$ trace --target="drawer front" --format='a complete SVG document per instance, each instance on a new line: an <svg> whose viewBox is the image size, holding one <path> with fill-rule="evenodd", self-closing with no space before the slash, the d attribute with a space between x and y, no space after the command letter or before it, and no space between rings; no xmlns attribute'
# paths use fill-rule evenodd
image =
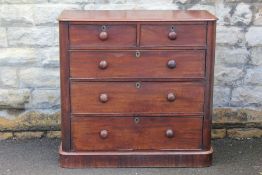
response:
<svg viewBox="0 0 262 175"><path fill-rule="evenodd" d="M147 51L145 50L137 51L100 51L76 52L74 51L70 53L70 73L71 77L76 78L203 78L205 70L205 50L171 51L166 50L164 51Z"/></svg>
<svg viewBox="0 0 262 175"><path fill-rule="evenodd" d="M99 25L93 25L89 24L91 25L70 25L69 32L70 48L75 49L96 48L94 49L101 48L105 48L126 47L135 47L136 45L136 25L105 25L107 26Z"/></svg>
<svg viewBox="0 0 262 175"><path fill-rule="evenodd" d="M71 125L72 133L72 148L77 151L90 151L123 150L177 150L181 149L185 150L190 149L200 149L202 141L202 118L198 117L191 118L189 117L184 118L168 117L112 117L73 117Z"/></svg>
<svg viewBox="0 0 262 175"><path fill-rule="evenodd" d="M141 25L141 36L140 45L143 46L147 47L160 46L205 46L206 44L206 25L182 25L178 24L180 25L173 25L175 26L169 25Z"/></svg>
<svg viewBox="0 0 262 175"><path fill-rule="evenodd" d="M191 112L203 112L204 96L204 85L200 83L158 82L71 82L71 109L72 113L154 113Z"/></svg>

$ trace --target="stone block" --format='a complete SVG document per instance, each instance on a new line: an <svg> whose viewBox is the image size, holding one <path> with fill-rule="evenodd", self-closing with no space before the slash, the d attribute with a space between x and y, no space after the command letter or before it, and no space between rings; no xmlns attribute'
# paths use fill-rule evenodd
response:
<svg viewBox="0 0 262 175"><path fill-rule="evenodd" d="M38 58L36 50L31 48L0 48L0 64L2 65L9 66L7 65L14 66L23 65L27 65L31 64L36 63Z"/></svg>
<svg viewBox="0 0 262 175"><path fill-rule="evenodd" d="M14 132L14 138L17 139L21 140L24 139L31 139L42 138L44 136L44 132Z"/></svg>
<svg viewBox="0 0 262 175"><path fill-rule="evenodd" d="M244 47L238 48L231 46L217 46L216 49L216 65L220 65L222 64L232 66L236 65L237 66L245 65L248 61L249 54L248 50Z"/></svg>
<svg viewBox="0 0 262 175"><path fill-rule="evenodd" d="M0 47L7 47L7 38L6 29L1 27L0 30Z"/></svg>
<svg viewBox="0 0 262 175"><path fill-rule="evenodd" d="M262 127L262 110L258 110L246 108L235 108L230 107L226 108L215 108L213 111L213 121L212 121L214 129L215 128L219 128L227 126L225 125L229 125L232 127L247 127L245 126L254 127Z"/></svg>
<svg viewBox="0 0 262 175"><path fill-rule="evenodd" d="M0 8L0 22L2 26L32 26L34 22L33 18L32 5L24 4L21 4L17 5L1 5Z"/></svg>
<svg viewBox="0 0 262 175"><path fill-rule="evenodd" d="M213 103L214 107L221 107L228 106L230 98L230 88L226 87L215 86L214 88L213 99Z"/></svg>
<svg viewBox="0 0 262 175"><path fill-rule="evenodd" d="M42 63L45 67L59 67L59 48L57 47L50 47L52 48L40 49L38 51L39 53L39 57L41 57Z"/></svg>
<svg viewBox="0 0 262 175"><path fill-rule="evenodd" d="M13 87L18 87L18 80L16 68L8 67L2 67L0 70L0 83L2 86Z"/></svg>
<svg viewBox="0 0 262 175"><path fill-rule="evenodd" d="M60 84L59 71L59 69L55 69L39 68L25 68L27 69L22 69L19 74L21 86L24 87L30 87L34 88L39 87L43 88L44 87L54 88L58 88Z"/></svg>
<svg viewBox="0 0 262 175"><path fill-rule="evenodd" d="M25 105L25 104L29 102L30 94L30 90L28 89L0 89L0 108L11 108L24 109Z"/></svg>
<svg viewBox="0 0 262 175"><path fill-rule="evenodd" d="M252 26L254 27L250 27L247 32L246 35L246 40L249 46L262 46L262 27L256 27Z"/></svg>
<svg viewBox="0 0 262 175"><path fill-rule="evenodd" d="M231 18L231 24L234 25L249 25L251 23L252 19L252 12L250 8L251 8L249 4L243 3L239 3L234 10Z"/></svg>
<svg viewBox="0 0 262 175"><path fill-rule="evenodd" d="M243 28L238 27L234 27L232 26L228 27L224 26L218 26L217 29L217 33L216 42L219 44L237 45L244 45L245 43L245 35L242 29Z"/></svg>
<svg viewBox="0 0 262 175"><path fill-rule="evenodd" d="M214 81L215 85L224 85L235 86L241 83L242 80L240 80L244 77L244 73L243 70L235 67L226 67L222 65L219 65L215 66L215 79Z"/></svg>
<svg viewBox="0 0 262 175"><path fill-rule="evenodd" d="M251 105L258 106L262 105L262 86L245 86L241 87L238 87L234 89L233 88L232 94L231 105L234 106L246 106Z"/></svg>
<svg viewBox="0 0 262 175"><path fill-rule="evenodd" d="M241 139L242 138L255 138L262 137L262 129L256 128L235 128L233 129L228 129L227 132L227 136L231 138Z"/></svg>
<svg viewBox="0 0 262 175"><path fill-rule="evenodd" d="M262 66L257 67L252 69L247 69L247 71L246 75L244 79L244 83L247 85L253 85L262 86Z"/></svg>
<svg viewBox="0 0 262 175"><path fill-rule="evenodd" d="M228 5L226 5L222 2L224 1L219 1L217 2L216 3L216 14L215 14L218 18L218 19L217 23L219 27L220 27L224 25L228 25L230 24L230 20L231 16L230 13L232 9L233 8Z"/></svg>
<svg viewBox="0 0 262 175"><path fill-rule="evenodd" d="M13 116L6 116L8 115L3 116L2 117L0 113L0 131L38 131L55 130L59 130L60 128L61 119L60 116L60 112L54 111L50 110L52 109L47 110L43 110L27 111L29 110L23 111L16 111L13 109L9 111L8 110L8 114L13 113Z"/></svg>
<svg viewBox="0 0 262 175"><path fill-rule="evenodd" d="M33 91L32 94L30 102L27 107L30 108L38 109L42 109L59 108L60 106L60 91L58 90L49 90L41 89L37 89Z"/></svg>
<svg viewBox="0 0 262 175"><path fill-rule="evenodd" d="M9 27L7 31L8 39L10 47L11 46L20 46L18 47L25 46L30 46L39 47L48 46L52 46L54 42L54 32L55 28L53 27L35 27L29 28L13 27Z"/></svg>
<svg viewBox="0 0 262 175"><path fill-rule="evenodd" d="M262 4L258 4L260 5L256 6L257 10L254 16L254 20L253 23L255 25L260 25L261 27L262 23ZM261 1L262 3L262 0Z"/></svg>
<svg viewBox="0 0 262 175"><path fill-rule="evenodd" d="M258 65L262 66L262 57L261 59L262 51L262 47L252 47L250 51L251 53L251 64L258 66L260 66Z"/></svg>
<svg viewBox="0 0 262 175"><path fill-rule="evenodd" d="M49 138L54 139L61 138L61 131L47 131L46 137Z"/></svg>
<svg viewBox="0 0 262 175"><path fill-rule="evenodd" d="M0 132L0 141L3 140L12 139L13 137L13 133L11 132Z"/></svg>
<svg viewBox="0 0 262 175"><path fill-rule="evenodd" d="M226 129L212 129L211 135L212 139L222 139L226 137Z"/></svg>

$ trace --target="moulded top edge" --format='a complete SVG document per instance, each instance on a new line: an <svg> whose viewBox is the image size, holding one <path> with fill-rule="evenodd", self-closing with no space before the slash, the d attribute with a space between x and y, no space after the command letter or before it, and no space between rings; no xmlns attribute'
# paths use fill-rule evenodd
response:
<svg viewBox="0 0 262 175"><path fill-rule="evenodd" d="M219 19L213 15L205 10L64 10L61 14L58 19L60 21L74 21L91 22L114 21L118 22L139 21L143 22L150 21L160 22L163 21L167 22L170 21L214 21Z"/></svg>

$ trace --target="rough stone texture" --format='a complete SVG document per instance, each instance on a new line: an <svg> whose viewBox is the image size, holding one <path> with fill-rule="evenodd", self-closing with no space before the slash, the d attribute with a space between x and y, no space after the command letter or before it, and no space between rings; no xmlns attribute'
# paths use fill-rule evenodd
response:
<svg viewBox="0 0 262 175"><path fill-rule="evenodd" d="M235 7L234 12L231 19L231 23L234 25L238 24L239 25L246 25L250 24L250 23L252 19L252 12L250 8L250 5L243 3L239 3L241 4L238 4L236 8Z"/></svg>
<svg viewBox="0 0 262 175"><path fill-rule="evenodd" d="M4 87L11 87L16 88L18 87L18 83L17 70L11 67L5 67L0 69L0 85Z"/></svg>
<svg viewBox="0 0 262 175"><path fill-rule="evenodd" d="M7 39L6 32L6 28L0 28L0 47L7 47Z"/></svg>
<svg viewBox="0 0 262 175"><path fill-rule="evenodd" d="M262 86L245 86L241 87L238 87L234 89L233 88L232 95L231 105L236 106L246 106L250 105L257 106L261 106L262 104Z"/></svg>
<svg viewBox="0 0 262 175"><path fill-rule="evenodd" d="M229 104L230 98L230 88L226 87L216 86L215 85L214 90L213 103L214 107L220 107L227 106Z"/></svg>
<svg viewBox="0 0 262 175"><path fill-rule="evenodd" d="M59 67L59 48L57 47L50 47L52 48L43 49L39 50L39 53L38 54L41 59L42 63L43 66L48 67Z"/></svg>
<svg viewBox="0 0 262 175"><path fill-rule="evenodd" d="M37 62L37 54L35 49L29 48L0 48L0 66L4 66L9 65L16 67L14 66L25 65L29 65Z"/></svg>
<svg viewBox="0 0 262 175"><path fill-rule="evenodd" d="M250 27L247 33L246 34L246 38L248 45L253 46L262 46L262 27Z"/></svg>
<svg viewBox="0 0 262 175"><path fill-rule="evenodd" d="M239 80L240 82L242 77L243 79L244 74L243 70L235 67L226 67L221 65L217 65L215 68L215 84L218 85L230 85L234 86L239 84Z"/></svg>
<svg viewBox="0 0 262 175"><path fill-rule="evenodd" d="M14 138L19 139L29 139L42 138L44 136L44 132L14 132Z"/></svg>
<svg viewBox="0 0 262 175"><path fill-rule="evenodd" d="M262 66L257 67L252 69L247 69L247 73L245 78L244 81L246 85L255 85L262 86Z"/></svg>
<svg viewBox="0 0 262 175"><path fill-rule="evenodd" d="M251 109L237 108L215 108L213 112L213 128L220 128L225 126L234 127L260 127L261 129L262 125L262 110Z"/></svg>
<svg viewBox="0 0 262 175"><path fill-rule="evenodd" d="M1 5L0 8L0 23L2 23L2 25L9 26L22 26L33 25L34 22L33 19L32 5L27 5L21 4L19 5Z"/></svg>
<svg viewBox="0 0 262 175"><path fill-rule="evenodd" d="M133 1L129 0L0 0L0 130L9 131L38 131L59 130L58 112L60 109L59 94L59 31L57 21L58 14L64 9L74 9L97 10L114 9L121 10L128 9L132 10L143 9L160 9L207 10L215 14L219 19L217 23L217 42L214 86L214 125L215 129L238 127L261 127L262 116L261 112L262 104L262 71L262 61L261 57L262 53L262 0L161 0L137 0Z"/></svg>
<svg viewBox="0 0 262 175"><path fill-rule="evenodd" d="M236 66L241 66L247 63L248 61L249 54L248 50L244 47L238 48L240 47L224 46L217 46L216 49L216 65L225 64L225 65Z"/></svg>
<svg viewBox="0 0 262 175"><path fill-rule="evenodd" d="M60 118L60 113L55 111L51 112L51 111L44 112L37 110L39 111L30 111L26 112L16 111L8 111L9 113L13 112L14 117L9 116L9 117L0 116L0 131L34 131L39 130L37 131L54 130L59 130L61 121Z"/></svg>
<svg viewBox="0 0 262 175"><path fill-rule="evenodd" d="M60 84L59 71L58 69L54 69L34 68L28 68L20 70L19 77L20 75L20 82L22 87L44 87L55 88L59 87Z"/></svg>
<svg viewBox="0 0 262 175"><path fill-rule="evenodd" d="M226 137L226 129L212 129L211 137L214 139L221 139Z"/></svg>
<svg viewBox="0 0 262 175"><path fill-rule="evenodd" d="M28 103L30 95L30 91L27 89L16 89L18 90L10 89L0 89L0 109L7 108L23 109L25 104Z"/></svg>
<svg viewBox="0 0 262 175"><path fill-rule="evenodd" d="M3 140L12 139L13 137L13 133L11 132L0 132L0 141Z"/></svg>
<svg viewBox="0 0 262 175"><path fill-rule="evenodd" d="M18 27L9 27L7 31L7 33L9 41L9 45L12 46L30 46L39 47L48 46L52 46L54 42L54 30L56 30L52 27L35 27L31 28L25 27L22 28Z"/></svg>
<svg viewBox="0 0 262 175"><path fill-rule="evenodd" d="M36 109L43 109L58 108L60 104L60 91L58 90L51 90L41 89L37 89L32 92L31 100L29 106Z"/></svg>
<svg viewBox="0 0 262 175"><path fill-rule="evenodd" d="M262 137L262 129L256 128L235 128L233 129L228 129L227 132L228 137L233 138L249 138Z"/></svg>
<svg viewBox="0 0 262 175"><path fill-rule="evenodd" d="M53 139L57 138L61 138L61 131L48 131L46 135L47 138L52 138Z"/></svg>
<svg viewBox="0 0 262 175"><path fill-rule="evenodd" d="M217 35L216 40L217 44L234 45L236 44L240 45L244 45L245 43L245 34L242 28L238 27L218 26L217 29Z"/></svg>
<svg viewBox="0 0 262 175"><path fill-rule="evenodd" d="M254 25L262 25L262 5L261 3L258 7L257 11L254 18Z"/></svg>
<svg viewBox="0 0 262 175"><path fill-rule="evenodd" d="M262 61L261 57L262 53L262 47L253 47L251 50L251 64L256 65L262 65Z"/></svg>

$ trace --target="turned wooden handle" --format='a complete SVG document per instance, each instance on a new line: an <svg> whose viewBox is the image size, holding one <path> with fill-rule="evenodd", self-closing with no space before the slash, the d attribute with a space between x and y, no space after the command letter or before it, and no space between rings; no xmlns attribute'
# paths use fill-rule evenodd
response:
<svg viewBox="0 0 262 175"><path fill-rule="evenodd" d="M176 32L175 31L171 31L170 33L169 31L168 38L171 40L175 40L177 36Z"/></svg>
<svg viewBox="0 0 262 175"><path fill-rule="evenodd" d="M109 99L107 94L103 93L104 94L100 94L99 98L102 103L104 103L108 101L108 99Z"/></svg>
<svg viewBox="0 0 262 175"><path fill-rule="evenodd" d="M171 102L175 101L176 97L174 93L168 93L167 98L167 100Z"/></svg>
<svg viewBox="0 0 262 175"><path fill-rule="evenodd" d="M100 40L104 41L108 39L108 33L106 31L102 31L101 33L100 31L99 38Z"/></svg>
<svg viewBox="0 0 262 175"><path fill-rule="evenodd" d="M168 68L172 69L176 68L176 61L174 60L169 60L167 64Z"/></svg>
<svg viewBox="0 0 262 175"><path fill-rule="evenodd" d="M100 60L99 67L101 69L106 69L108 66L108 64L106 60L102 60L101 62Z"/></svg>
<svg viewBox="0 0 262 175"><path fill-rule="evenodd" d="M100 132L100 136L103 140L104 139L108 137L108 131L106 130L101 130Z"/></svg>
<svg viewBox="0 0 262 175"><path fill-rule="evenodd" d="M174 137L174 131L171 129L167 129L166 132L166 137L170 138Z"/></svg>

